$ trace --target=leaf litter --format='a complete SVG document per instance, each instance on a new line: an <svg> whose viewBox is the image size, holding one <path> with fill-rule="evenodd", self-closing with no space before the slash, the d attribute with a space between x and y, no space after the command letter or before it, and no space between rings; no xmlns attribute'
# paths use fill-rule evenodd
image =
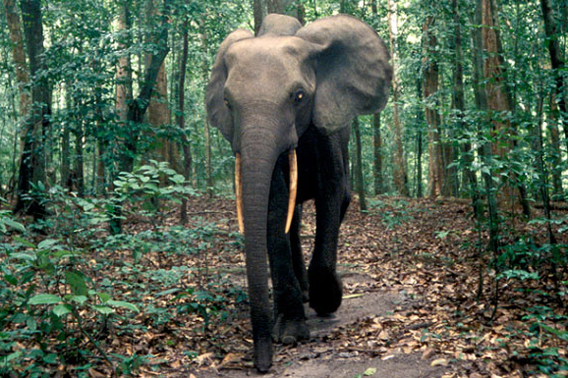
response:
<svg viewBox="0 0 568 378"><path fill-rule="evenodd" d="M297 346L275 346L274 376L307 377L349 377L366 376L395 378L400 377L543 377L535 353L551 350L561 362L566 356L565 321L564 312L547 293L552 291L552 278L544 276L539 282L507 280L496 281L487 254L479 258L481 245L486 244L486 235L475 230L468 205L457 201L418 200L387 197L379 199L368 213L359 214L356 200L350 207L341 229L338 268L344 283L344 303L334 318L322 320L310 312L308 321L312 335L310 340ZM251 351L252 344L246 296L246 284L242 237L238 235L232 200L218 198L211 200L193 196L189 201L190 221L186 228L205 229L206 236L187 241L187 253L170 253L166 251L148 251L135 263L131 251L98 251L88 263L90 268L105 260L113 262L91 276L94 281L111 283L114 299L136 303L141 312L118 319L112 326L97 332L99 347L108 355L146 356L135 374L141 377L236 377L254 374ZM307 262L313 245L315 230L314 205L309 203L305 208L302 229L302 242ZM87 371L91 377L110 376L109 366L102 360ZM126 225L132 233L144 232L150 226L133 218ZM554 316L543 317L536 323L531 316L537 308L554 308ZM176 226L180 215L173 211L166 221L168 227ZM499 282L499 301L494 303L495 281ZM543 330L557 333L558 337L545 337ZM539 230L527 230L538 236Z"/></svg>

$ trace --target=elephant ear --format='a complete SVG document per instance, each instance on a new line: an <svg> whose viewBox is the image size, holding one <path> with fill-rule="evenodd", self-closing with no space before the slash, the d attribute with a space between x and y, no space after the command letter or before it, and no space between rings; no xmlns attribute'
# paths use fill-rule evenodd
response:
<svg viewBox="0 0 568 378"><path fill-rule="evenodd" d="M268 14L263 20L261 26L259 30L258 36L266 35L287 36L293 36L302 26L300 22L295 18L286 15L276 14Z"/></svg>
<svg viewBox="0 0 568 378"><path fill-rule="evenodd" d="M224 102L224 88L227 77L227 70L224 58L226 52L231 45L236 42L245 39L253 37L252 33L243 29L238 29L227 36L220 46L218 51L212 68L208 85L207 85L205 98L208 117L210 124L219 129L225 138L231 142L233 137L233 129L232 118L230 113Z"/></svg>
<svg viewBox="0 0 568 378"><path fill-rule="evenodd" d="M392 76L392 68L389 62L390 56L384 43L374 30L362 21L348 15L339 15L315 21L297 31L296 36L316 45L316 79L317 85L314 101L313 122L320 131L330 134L348 125L353 118L360 114L369 114L382 110L387 103Z"/></svg>

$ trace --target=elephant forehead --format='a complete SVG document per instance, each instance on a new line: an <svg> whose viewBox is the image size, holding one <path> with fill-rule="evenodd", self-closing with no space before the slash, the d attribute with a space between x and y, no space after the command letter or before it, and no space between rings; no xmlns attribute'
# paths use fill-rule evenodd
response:
<svg viewBox="0 0 568 378"><path fill-rule="evenodd" d="M302 71L302 65L309 53L309 43L295 37L270 37L266 37L254 38L241 41L232 45L227 52L225 59L230 74L242 80L276 80L285 82L291 80Z"/></svg>

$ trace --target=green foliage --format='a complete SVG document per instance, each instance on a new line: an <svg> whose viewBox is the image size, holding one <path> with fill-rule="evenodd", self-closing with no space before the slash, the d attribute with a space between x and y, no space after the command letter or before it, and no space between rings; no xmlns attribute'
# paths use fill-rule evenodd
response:
<svg viewBox="0 0 568 378"><path fill-rule="evenodd" d="M163 164L151 163L131 174L119 176L117 188L126 209L140 205L139 211L129 210L128 215L142 214L144 218L152 217L152 229L109 236L105 227L109 220L108 209L117 203L116 198L100 199L80 198L56 185L48 190L40 185L36 189L50 214L47 218L25 227L7 211L0 211L1 236L0 251L3 257L0 261L0 375L11 373L15 376L39 376L52 372L61 364L81 375L92 365L94 355L101 354L95 334L113 324L123 332L134 332L140 325L130 324L133 317L141 313L150 318L154 327L168 326L175 314L199 314L207 324L213 319L223 319L228 316L224 309L229 302L242 301L247 297L238 288L226 293L227 283L222 280L207 283L199 269L180 266L169 269L143 270L136 262L148 254L155 253L171 256L203 253L211 245L219 231L215 225L196 220L194 228L166 227L162 222L164 214L180 197L188 193L185 181ZM136 355L102 354L103 358L109 360L120 374L133 374L152 356ZM92 259L100 251L108 253L131 250L135 263L114 259L96 262ZM115 269L118 275L126 277L123 281L94 280L98 270ZM204 283L202 287L187 286L187 276ZM163 206L145 207L141 202L159 200ZM166 178L172 184L168 187L158 187L160 178ZM131 280L133 276L143 277L145 283L141 284ZM140 299L149 296L157 300L146 304Z"/></svg>
<svg viewBox="0 0 568 378"><path fill-rule="evenodd" d="M188 186L184 177L169 167L167 162L158 162L154 160L150 160L148 164L135 169L133 173L127 172L121 172L118 177L114 182L115 188L117 195L114 199L116 204L121 207L123 214L127 213L140 215L146 218L155 228L163 222L164 218L175 204L180 204L182 199L189 195L197 195L196 191ZM129 203L129 207L124 205Z"/></svg>
<svg viewBox="0 0 568 378"><path fill-rule="evenodd" d="M0 248L5 256L0 263L3 279L0 283L0 330L0 354L5 355L0 370L3 374L8 371L25 376L35 376L49 371L60 364L77 363L76 358L84 358L78 355L71 356L66 353L79 347L76 326L82 332L87 332L82 325L86 320L96 318L99 323L111 320L117 309L124 309L135 312L140 312L135 304L121 300L114 300L109 293L95 290L91 280L83 271L76 269L84 264L84 250L72 244L63 244L61 234L58 239L45 239L36 244L30 241L29 237L14 237L11 243L1 243ZM40 348L23 349L20 345L27 345L34 340L39 341ZM28 231L19 229L25 235L29 235ZM47 344L47 340L58 341ZM35 362L30 365L30 360Z"/></svg>
<svg viewBox="0 0 568 378"><path fill-rule="evenodd" d="M393 229L402 224L412 220L411 210L408 207L408 201L402 200L397 200L390 202L385 202L380 199L371 199L369 204L370 208L375 212L381 216L381 220L389 229Z"/></svg>

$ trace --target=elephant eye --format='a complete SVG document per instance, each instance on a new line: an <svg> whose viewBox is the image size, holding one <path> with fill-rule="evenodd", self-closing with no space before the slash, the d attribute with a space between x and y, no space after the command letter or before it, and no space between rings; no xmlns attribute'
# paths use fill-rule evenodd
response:
<svg viewBox="0 0 568 378"><path fill-rule="evenodd" d="M224 97L223 101L226 107L230 110L231 110L231 105L229 101L225 98Z"/></svg>
<svg viewBox="0 0 568 378"><path fill-rule="evenodd" d="M301 103L304 99L305 99L306 95L303 89L299 89L295 91L293 95L294 103L297 104Z"/></svg>

